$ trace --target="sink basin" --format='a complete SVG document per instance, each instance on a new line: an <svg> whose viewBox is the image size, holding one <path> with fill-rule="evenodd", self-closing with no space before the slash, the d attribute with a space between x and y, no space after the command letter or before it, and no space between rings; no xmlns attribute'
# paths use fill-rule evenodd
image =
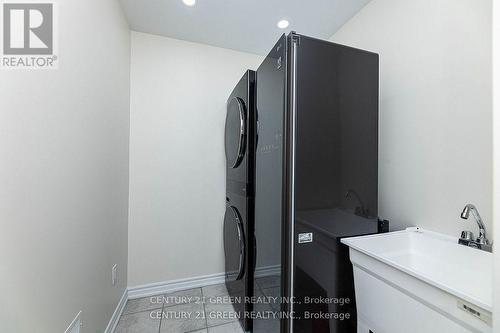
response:
<svg viewBox="0 0 500 333"><path fill-rule="evenodd" d="M493 257L491 253L457 244L459 239L414 227L402 231L359 237L344 238L341 242L350 247L350 258L353 266L360 332L370 331L377 332L469 332L491 332L492 293L493 283ZM414 319L418 317L418 323L411 324Z"/></svg>

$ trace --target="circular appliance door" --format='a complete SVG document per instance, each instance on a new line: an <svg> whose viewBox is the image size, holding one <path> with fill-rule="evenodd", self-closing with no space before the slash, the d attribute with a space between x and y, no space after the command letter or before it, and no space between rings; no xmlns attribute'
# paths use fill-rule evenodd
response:
<svg viewBox="0 0 500 333"><path fill-rule="evenodd" d="M242 279L244 272L245 246L245 238L242 220L238 210L233 206L228 206L225 213L224 220L224 241L225 261L226 281L234 281Z"/></svg>
<svg viewBox="0 0 500 333"><path fill-rule="evenodd" d="M241 98L234 97L229 102L227 106L227 111L225 129L225 151L227 164L232 168L236 168L241 162L245 154L246 136L246 110L244 102Z"/></svg>

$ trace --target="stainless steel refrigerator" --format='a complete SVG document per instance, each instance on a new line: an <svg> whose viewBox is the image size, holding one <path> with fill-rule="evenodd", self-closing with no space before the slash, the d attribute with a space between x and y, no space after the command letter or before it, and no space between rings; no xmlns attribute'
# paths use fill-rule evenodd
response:
<svg viewBox="0 0 500 333"><path fill-rule="evenodd" d="M352 268L346 247L340 243L339 238L379 232L384 227L378 220L378 119L379 59L377 54L297 34L292 33L281 37L257 70L256 79L256 111L257 117L255 187L255 264L254 293L265 297L254 305L254 311L262 313L254 318L253 331L257 333L266 332L356 332L356 316Z"/></svg>

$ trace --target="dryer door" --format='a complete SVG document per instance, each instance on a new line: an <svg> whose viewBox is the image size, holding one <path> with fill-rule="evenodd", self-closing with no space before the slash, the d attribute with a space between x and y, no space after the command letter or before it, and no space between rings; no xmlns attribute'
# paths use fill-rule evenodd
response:
<svg viewBox="0 0 500 333"><path fill-rule="evenodd" d="M243 225L239 211L233 206L228 205L224 219L224 241L226 281L230 282L242 279L244 272L245 250L246 248L244 230Z"/></svg>
<svg viewBox="0 0 500 333"><path fill-rule="evenodd" d="M246 142L246 110L244 102L241 98L235 97L228 102L225 129L225 149L227 165L231 168L236 168L241 162L245 154Z"/></svg>

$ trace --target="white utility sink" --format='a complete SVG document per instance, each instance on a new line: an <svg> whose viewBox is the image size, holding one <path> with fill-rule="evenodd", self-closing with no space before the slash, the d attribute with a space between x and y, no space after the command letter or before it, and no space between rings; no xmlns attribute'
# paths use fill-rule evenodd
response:
<svg viewBox="0 0 500 333"><path fill-rule="evenodd" d="M358 333L379 332L383 333L418 332L491 332L493 258L491 253L457 244L459 239L418 228L409 228L404 231L341 239L350 249L350 259L353 264L358 318Z"/></svg>

